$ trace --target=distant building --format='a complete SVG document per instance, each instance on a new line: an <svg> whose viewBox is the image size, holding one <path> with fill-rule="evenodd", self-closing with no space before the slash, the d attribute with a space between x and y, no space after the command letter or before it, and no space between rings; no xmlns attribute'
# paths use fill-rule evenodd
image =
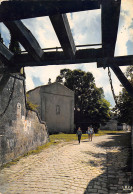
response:
<svg viewBox="0 0 133 194"><path fill-rule="evenodd" d="M103 127L103 125L99 128L102 130L113 130L114 131L119 130L117 131L121 130L125 130L126 132L126 130L130 131L131 130L131 126L130 126L125 123L118 123L117 119L115 118L113 118L109 120Z"/></svg>
<svg viewBox="0 0 133 194"><path fill-rule="evenodd" d="M33 104L37 104L38 106L37 108L39 113L42 120L45 121L48 127L49 134L54 133L62 132L67 133L72 133L74 129L74 92L63 85L59 83L56 82L54 83L38 87L28 92L29 96L29 102L30 100Z"/></svg>
<svg viewBox="0 0 133 194"><path fill-rule="evenodd" d="M131 130L131 126L126 124L127 123L118 123L118 125L117 129L119 130L130 131Z"/></svg>
<svg viewBox="0 0 133 194"><path fill-rule="evenodd" d="M101 126L100 129L103 130L110 130L114 131L117 130L117 123L118 123L116 119L113 118L109 120L106 124Z"/></svg>

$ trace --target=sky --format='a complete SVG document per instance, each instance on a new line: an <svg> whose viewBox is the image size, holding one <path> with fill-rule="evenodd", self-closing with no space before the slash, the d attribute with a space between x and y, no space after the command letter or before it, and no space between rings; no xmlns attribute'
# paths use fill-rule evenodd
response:
<svg viewBox="0 0 133 194"><path fill-rule="evenodd" d="M113 98L109 81L107 68L105 69L101 68L97 68L97 63L85 63L83 64L65 65L38 67L25 67L26 79L26 87L27 91L36 87L40 85L44 85L48 83L49 77L53 83L60 72L61 69L68 68L72 70L76 69L80 69L87 72L91 72L95 78L95 82L97 87L102 87L104 91L105 98L111 103L112 107L115 105ZM90 10L92 11L87 11L71 13L67 14L70 26L74 39L75 45L90 44L97 44L101 43L101 10ZM133 53L133 0L122 0L118 32L116 45L115 52L115 56L132 55ZM33 34L39 43L42 48L48 48L61 46L60 45L51 23L48 17L37 17L39 18L26 19L22 21L25 25ZM5 45L7 46L9 45L10 37L9 33L6 27L0 22L0 31L2 36L4 40ZM114 88L115 94L118 95L121 90L120 82L112 71L111 72L112 80ZM120 67L123 72L125 72L127 66L123 66L125 67ZM93 48L99 48L97 47L90 47Z"/></svg>

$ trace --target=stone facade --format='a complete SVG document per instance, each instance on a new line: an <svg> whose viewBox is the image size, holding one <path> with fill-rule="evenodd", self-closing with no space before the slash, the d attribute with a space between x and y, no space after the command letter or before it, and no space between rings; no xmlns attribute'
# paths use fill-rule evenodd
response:
<svg viewBox="0 0 133 194"><path fill-rule="evenodd" d="M67 133L72 133L74 129L74 92L69 89L63 85L56 82L51 84L38 87L28 92L29 96L29 100L33 103L38 105L38 108L37 108L42 120L46 122L48 127L49 134L54 133L62 132Z"/></svg>
<svg viewBox="0 0 133 194"><path fill-rule="evenodd" d="M41 145L45 144L48 140L48 136L46 124L44 123L40 123L40 121L36 113L35 112L26 110L25 91L24 78L17 75L18 79L15 79L15 83L14 88L13 95L6 112L5 113L1 118L0 116L0 165L1 165L10 161L28 152L29 151L34 149ZM10 93L12 92L12 88L14 83L14 78L10 78L7 84L4 89L0 95L0 114L1 114L7 105L9 100Z"/></svg>

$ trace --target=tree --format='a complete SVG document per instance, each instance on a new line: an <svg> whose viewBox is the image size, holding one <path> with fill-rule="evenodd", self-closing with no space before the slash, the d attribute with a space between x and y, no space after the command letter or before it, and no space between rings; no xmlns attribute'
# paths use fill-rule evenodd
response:
<svg viewBox="0 0 133 194"><path fill-rule="evenodd" d="M118 114L118 121L121 123L125 123L130 125L132 124L133 106L133 98L130 96L129 95L125 88L122 88L122 93L121 91L118 97L117 95L117 102L118 106L115 106L115 110L117 110ZM126 71L126 75L132 85L133 85L133 65L131 66L129 66Z"/></svg>
<svg viewBox="0 0 133 194"><path fill-rule="evenodd" d="M92 74L92 73L83 71L78 69L73 70L73 71L69 69L64 69L60 71L60 75L56 78L56 81L63 84L70 89L74 91L75 95L75 108L74 112L75 118L75 124L79 124L83 123L87 125L92 124L94 128L98 128L100 124L102 124L109 120L110 116L110 111L109 106L110 108L110 103L106 100L104 98L103 88L98 88L96 87L94 78Z"/></svg>
<svg viewBox="0 0 133 194"><path fill-rule="evenodd" d="M132 65L128 67L127 66L126 73L127 78L129 78L129 80L132 84L133 82L133 65Z"/></svg>

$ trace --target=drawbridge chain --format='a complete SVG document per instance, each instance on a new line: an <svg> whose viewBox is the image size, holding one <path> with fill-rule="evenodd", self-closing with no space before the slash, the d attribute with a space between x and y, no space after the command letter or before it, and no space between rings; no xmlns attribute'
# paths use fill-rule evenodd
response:
<svg viewBox="0 0 133 194"><path fill-rule="evenodd" d="M116 106L118 106L116 95L115 95L113 86L112 82L111 73L109 67L108 68L108 72L109 80L112 92L113 96Z"/></svg>

